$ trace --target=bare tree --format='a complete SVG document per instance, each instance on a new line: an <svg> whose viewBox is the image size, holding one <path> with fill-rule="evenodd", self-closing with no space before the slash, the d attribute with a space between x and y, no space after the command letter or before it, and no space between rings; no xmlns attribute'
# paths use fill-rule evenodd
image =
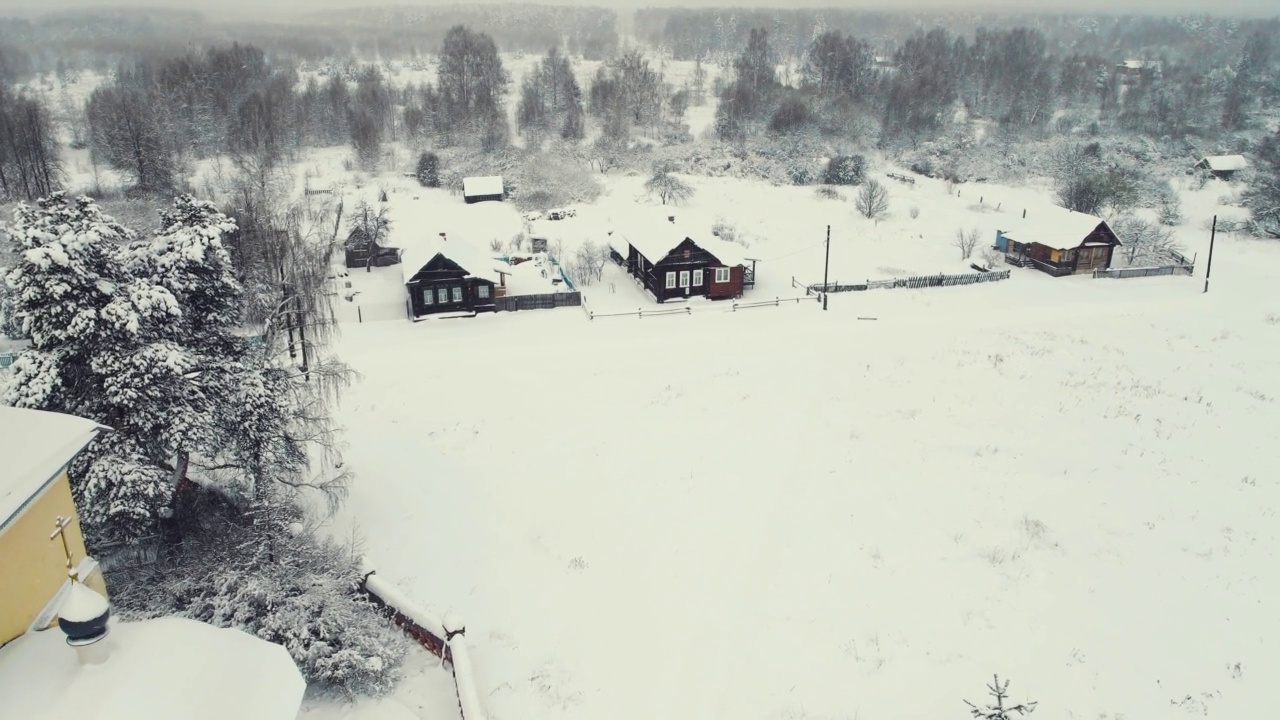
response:
<svg viewBox="0 0 1280 720"><path fill-rule="evenodd" d="M1138 217L1131 215L1125 215L1114 221L1112 227L1121 241L1122 253L1129 266L1168 263L1171 259L1171 253L1182 249L1180 244L1175 241L1171 231Z"/></svg>
<svg viewBox="0 0 1280 720"><path fill-rule="evenodd" d="M676 204L693 196L694 189L674 175L674 169L671 165L663 164L655 167L653 174L645 185L648 192L658 197L664 206L669 203Z"/></svg>
<svg viewBox="0 0 1280 720"><path fill-rule="evenodd" d="M994 675L992 684L988 685L989 694L995 699L995 703L981 708L966 700L965 704L969 706L971 715L978 720L1009 720L1012 715L1028 715L1034 711L1038 703L1034 701L1007 707L1005 706L1005 702L1008 697L1007 691L1010 681L999 682L998 675Z"/></svg>
<svg viewBox="0 0 1280 720"><path fill-rule="evenodd" d="M990 247L983 251L982 256L985 268L992 269L999 262L1002 256L1001 252L993 247Z"/></svg>
<svg viewBox="0 0 1280 720"><path fill-rule="evenodd" d="M956 230L953 243L955 247L959 249L963 260L969 260L980 239L981 232L978 228L974 228L966 232L962 227Z"/></svg>
<svg viewBox="0 0 1280 720"><path fill-rule="evenodd" d="M889 194L886 188L876 180L872 179L862 185L855 199L855 206L859 213L869 219L874 219L879 217L887 211Z"/></svg>
<svg viewBox="0 0 1280 720"><path fill-rule="evenodd" d="M577 282L583 285L589 285L602 278L604 268L609 258L607 248L598 245L588 239L577 251L569 268L569 272Z"/></svg>

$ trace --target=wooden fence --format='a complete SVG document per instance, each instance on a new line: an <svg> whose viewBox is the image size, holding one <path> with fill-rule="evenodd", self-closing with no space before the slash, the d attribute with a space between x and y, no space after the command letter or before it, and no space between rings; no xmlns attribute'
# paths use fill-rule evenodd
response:
<svg viewBox="0 0 1280 720"><path fill-rule="evenodd" d="M479 699L465 635L465 625L450 612L440 619L413 605L390 584L378 577L367 561L362 559L363 577L360 587L374 605L382 610L393 622L427 650L450 666L454 680L462 720L487 720Z"/></svg>
<svg viewBox="0 0 1280 720"><path fill-rule="evenodd" d="M1190 276L1194 275L1194 265L1180 265L1174 265L1131 268L1117 268L1105 270L1094 270L1091 276L1095 279L1107 278L1122 279L1145 277L1183 275Z"/></svg>
<svg viewBox="0 0 1280 720"><path fill-rule="evenodd" d="M592 321L597 318L620 317L632 317L639 318L678 315L691 315L695 313L714 312L735 312L741 309L750 309L760 307L775 307L788 304L797 304L808 301L820 301L820 295L807 293L804 297L778 298L747 301L737 300L727 303L720 303L695 306L685 304L678 307L638 308L634 311L620 312L598 312L591 310L584 298L581 305L588 320Z"/></svg>
<svg viewBox="0 0 1280 720"><path fill-rule="evenodd" d="M947 287L999 281L1009 279L1011 270L1002 270L954 275L943 274L874 281L868 280L862 283L844 284L837 282L824 284L812 284L805 286L807 292L819 293L824 292L833 293L879 289ZM797 281L792 277L793 286L797 286Z"/></svg>
<svg viewBox="0 0 1280 720"><path fill-rule="evenodd" d="M576 291L565 293L552 293L536 295L513 295L495 298L495 310L500 311L515 311L580 306L582 302L581 293Z"/></svg>

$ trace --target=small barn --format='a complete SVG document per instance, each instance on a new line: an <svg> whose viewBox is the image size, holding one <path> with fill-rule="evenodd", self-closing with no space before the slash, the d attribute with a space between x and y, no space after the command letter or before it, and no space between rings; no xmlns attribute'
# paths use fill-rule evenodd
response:
<svg viewBox="0 0 1280 720"><path fill-rule="evenodd" d="M438 238L413 244L405 248L403 256L404 281L408 298L409 314L412 319L443 313L473 313L495 311L494 298L505 295L505 264L463 240L450 240L444 232Z"/></svg>
<svg viewBox="0 0 1280 720"><path fill-rule="evenodd" d="M399 248L383 246L376 242L370 240L366 231L360 226L353 228L344 244L345 258L345 266L350 269L355 268L384 267L401 263L401 252Z"/></svg>
<svg viewBox="0 0 1280 720"><path fill-rule="evenodd" d="M1231 180L1235 174L1248 168L1249 164L1247 159L1242 155L1227 155L1207 156L1203 158L1195 165L1194 169L1208 172L1214 177L1221 180Z"/></svg>
<svg viewBox="0 0 1280 720"><path fill-rule="evenodd" d="M658 220L629 222L614 229L607 239L613 260L621 266L660 303L670 300L699 296L711 299L725 299L741 297L745 289L754 284L754 266L748 269L743 247L708 234L695 240L693 234L677 225L673 215L664 222Z"/></svg>
<svg viewBox="0 0 1280 720"><path fill-rule="evenodd" d="M505 187L503 178L499 176L486 176L482 177L468 177L463 179L463 193L464 201L468 204L485 201L501 201L505 199Z"/></svg>
<svg viewBox="0 0 1280 720"><path fill-rule="evenodd" d="M1123 84L1129 84L1144 79L1160 78L1164 66L1161 60L1128 59L1117 64L1115 68L1115 74Z"/></svg>
<svg viewBox="0 0 1280 720"><path fill-rule="evenodd" d="M1005 253L1005 263L1021 267L1034 267L1055 277L1109 269L1113 259L1114 249L1121 244L1119 238L1104 220L1095 216L1054 207L1034 211L1030 216L1011 221L1002 229L997 230L995 248Z"/></svg>

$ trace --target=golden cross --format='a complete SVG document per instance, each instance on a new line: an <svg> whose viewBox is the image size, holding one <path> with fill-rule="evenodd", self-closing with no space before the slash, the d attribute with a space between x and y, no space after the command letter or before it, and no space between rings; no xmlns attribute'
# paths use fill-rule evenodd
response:
<svg viewBox="0 0 1280 720"><path fill-rule="evenodd" d="M52 540L56 537L60 537L66 559L66 563L69 576L75 581L77 573L73 566L72 555L66 537L65 530L72 522L71 518L64 516L57 516L55 522L55 531L50 535L49 539Z"/></svg>

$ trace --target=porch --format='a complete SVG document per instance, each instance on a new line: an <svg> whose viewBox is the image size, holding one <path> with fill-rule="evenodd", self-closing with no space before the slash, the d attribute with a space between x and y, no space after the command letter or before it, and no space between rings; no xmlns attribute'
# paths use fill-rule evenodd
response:
<svg viewBox="0 0 1280 720"><path fill-rule="evenodd" d="M1007 252L1004 257L1005 263L1017 267L1033 267L1054 277L1061 277L1074 274L1075 270L1074 264L1057 263L1032 257L1026 254L1018 252Z"/></svg>

